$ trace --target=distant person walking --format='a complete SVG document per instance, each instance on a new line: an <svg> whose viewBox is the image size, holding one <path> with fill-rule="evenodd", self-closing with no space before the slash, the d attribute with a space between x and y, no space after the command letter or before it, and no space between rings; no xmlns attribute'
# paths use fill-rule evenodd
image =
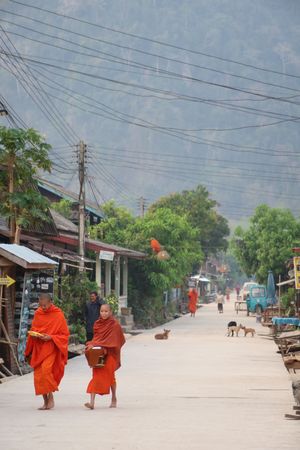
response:
<svg viewBox="0 0 300 450"><path fill-rule="evenodd" d="M188 305L189 312L191 313L191 317L195 317L195 314L197 309L198 293L196 289L194 288L189 290L188 296L189 300Z"/></svg>
<svg viewBox="0 0 300 450"><path fill-rule="evenodd" d="M237 298L238 300L240 293L240 286L238 283L236 287L236 292Z"/></svg>
<svg viewBox="0 0 300 450"><path fill-rule="evenodd" d="M90 291L90 300L86 305L85 310L86 332L86 340L89 341L93 339L93 329L95 321L99 319L100 313L100 309L101 305L105 303L102 299L100 299L97 292L96 291L92 291L91 293Z"/></svg>
<svg viewBox="0 0 300 450"><path fill-rule="evenodd" d="M224 299L224 295L223 295L220 290L217 295L216 300L218 311L219 313L223 313L223 305L225 301Z"/></svg>

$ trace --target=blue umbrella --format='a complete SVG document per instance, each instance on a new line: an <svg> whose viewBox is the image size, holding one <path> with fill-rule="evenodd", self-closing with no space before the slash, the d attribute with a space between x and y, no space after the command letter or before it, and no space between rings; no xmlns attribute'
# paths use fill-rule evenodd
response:
<svg viewBox="0 0 300 450"><path fill-rule="evenodd" d="M275 298L276 289L275 286L275 282L273 274L271 270L270 269L268 273L267 286L267 298L269 301L270 299L272 303L275 303L276 299Z"/></svg>

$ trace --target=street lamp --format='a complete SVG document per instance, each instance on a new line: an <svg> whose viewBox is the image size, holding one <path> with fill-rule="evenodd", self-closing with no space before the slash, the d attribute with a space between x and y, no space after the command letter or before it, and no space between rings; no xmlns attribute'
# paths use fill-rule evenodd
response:
<svg viewBox="0 0 300 450"><path fill-rule="evenodd" d="M0 109L0 116L4 116L8 115L8 111L5 109Z"/></svg>

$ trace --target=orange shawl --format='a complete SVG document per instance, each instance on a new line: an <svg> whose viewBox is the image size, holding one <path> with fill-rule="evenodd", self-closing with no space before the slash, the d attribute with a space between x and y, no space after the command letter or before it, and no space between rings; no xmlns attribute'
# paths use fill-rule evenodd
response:
<svg viewBox="0 0 300 450"><path fill-rule="evenodd" d="M105 320L101 318L96 321L94 325L94 335L92 340L87 344L91 344L94 346L101 346L107 349L107 354L113 356L116 362L116 370L121 366L120 355L121 348L125 342L125 338L121 327L119 323L113 316Z"/></svg>
<svg viewBox="0 0 300 450"><path fill-rule="evenodd" d="M50 335L52 339L49 341L43 341L37 338L28 337L25 352L25 356L31 356L30 365L34 368L38 367L47 357L54 352L56 353L55 361L53 365L53 375L58 385L64 373L64 368L67 362L68 354L68 343L69 331L65 317L61 309L52 304L45 312L42 308L38 308L35 313L32 324L31 330Z"/></svg>

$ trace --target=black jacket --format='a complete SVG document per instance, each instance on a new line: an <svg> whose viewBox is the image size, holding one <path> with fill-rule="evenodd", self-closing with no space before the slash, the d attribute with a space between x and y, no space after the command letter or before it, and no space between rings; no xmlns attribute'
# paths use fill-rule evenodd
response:
<svg viewBox="0 0 300 450"><path fill-rule="evenodd" d="M104 305L104 301L98 297L97 298L95 302L91 302L91 301L86 304L85 310L86 330L89 333L93 333L93 329L94 323L99 317L100 313L100 308L103 303Z"/></svg>

